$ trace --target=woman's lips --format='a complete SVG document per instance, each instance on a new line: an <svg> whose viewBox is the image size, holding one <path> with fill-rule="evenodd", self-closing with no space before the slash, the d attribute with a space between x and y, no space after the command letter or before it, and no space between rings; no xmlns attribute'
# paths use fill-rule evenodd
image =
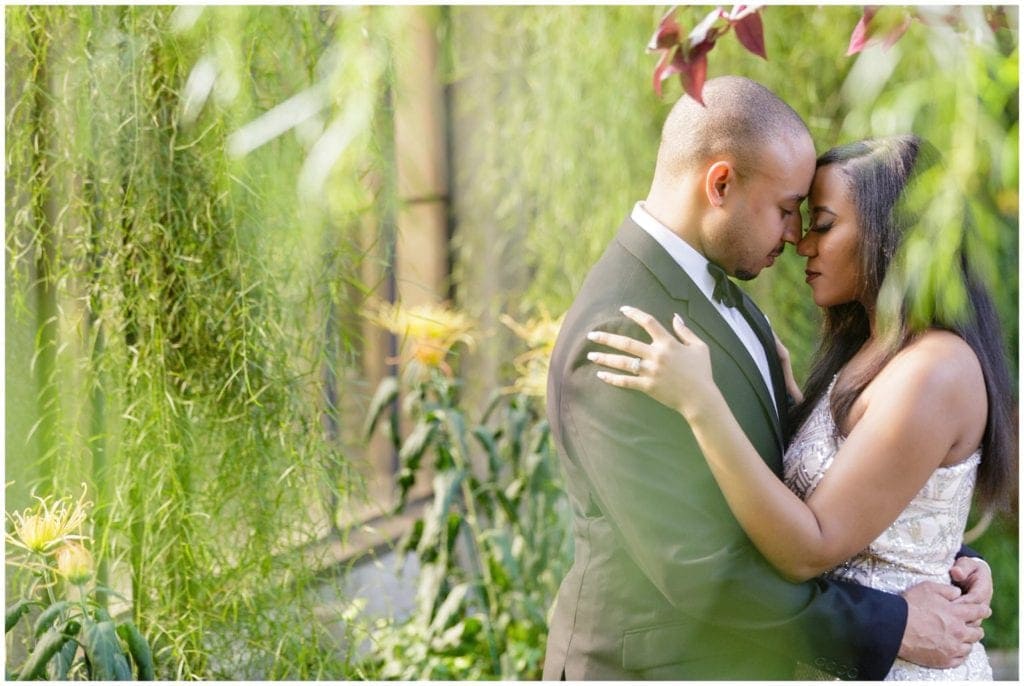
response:
<svg viewBox="0 0 1024 686"><path fill-rule="evenodd" d="M810 270L805 270L806 279L805 280L808 284L820 276L820 273Z"/></svg>

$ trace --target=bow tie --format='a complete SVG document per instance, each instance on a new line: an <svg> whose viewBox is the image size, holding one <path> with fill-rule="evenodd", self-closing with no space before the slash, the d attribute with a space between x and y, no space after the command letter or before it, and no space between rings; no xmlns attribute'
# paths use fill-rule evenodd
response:
<svg viewBox="0 0 1024 686"><path fill-rule="evenodd" d="M743 309L742 291L730 280L722 268L713 263L709 262L707 267L715 282L715 285L712 297L715 301L723 304L728 307Z"/></svg>

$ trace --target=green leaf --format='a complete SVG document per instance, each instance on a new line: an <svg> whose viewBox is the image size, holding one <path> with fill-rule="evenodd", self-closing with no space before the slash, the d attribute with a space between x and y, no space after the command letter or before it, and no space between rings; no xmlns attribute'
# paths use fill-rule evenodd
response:
<svg viewBox="0 0 1024 686"><path fill-rule="evenodd" d="M457 512L450 512L447 521L447 531L446 535L447 543L447 552L449 556L453 555L459 531L462 525L463 517Z"/></svg>
<svg viewBox="0 0 1024 686"><path fill-rule="evenodd" d="M364 440L368 440L372 433L384 409L398 396L399 390L399 386L397 378L390 376L384 378L379 384L371 401L363 431Z"/></svg>
<svg viewBox="0 0 1024 686"><path fill-rule="evenodd" d="M484 449L487 455L491 476L495 477L500 473L501 463L497 445L495 432L483 426L478 426L473 428L472 433Z"/></svg>
<svg viewBox="0 0 1024 686"><path fill-rule="evenodd" d="M69 640L56 654L50 662L48 668L48 673L51 680L57 680L62 681L67 680L67 676L73 664L75 655L78 648L78 643L73 640Z"/></svg>
<svg viewBox="0 0 1024 686"><path fill-rule="evenodd" d="M34 601L23 599L6 608L5 633L10 632L20 619L31 606Z"/></svg>
<svg viewBox="0 0 1024 686"><path fill-rule="evenodd" d="M138 672L138 680L145 681L155 680L155 671L152 652L148 643L136 626L130 621L125 621L118 626L116 632L125 642L128 646L130 654L136 665Z"/></svg>
<svg viewBox="0 0 1024 686"><path fill-rule="evenodd" d="M550 427L546 419L542 419L535 425L534 430L537 435L533 448L533 452L543 452L549 444L548 442L550 437Z"/></svg>
<svg viewBox="0 0 1024 686"><path fill-rule="evenodd" d="M107 586L100 584L96 584L95 589L97 592L116 597L127 602L131 602L129 598L123 594Z"/></svg>
<svg viewBox="0 0 1024 686"><path fill-rule="evenodd" d="M444 565L438 562L421 566L416 596L416 604L417 608L414 621L424 630L428 628L433 611L445 579L445 570Z"/></svg>
<svg viewBox="0 0 1024 686"><path fill-rule="evenodd" d="M430 631L433 633L438 633L444 630L448 625L453 616L458 612L465 598L467 593L471 587L469 583L460 583L453 588L438 609L430 625Z"/></svg>
<svg viewBox="0 0 1024 686"><path fill-rule="evenodd" d="M91 680L131 680L131 672L128 661L118 640L113 622L107 620L99 622L88 622L85 628L83 646L91 667Z"/></svg>
<svg viewBox="0 0 1024 686"><path fill-rule="evenodd" d="M424 530L420 541L417 547L417 553L421 553L430 548L437 548L440 544L440 533L444 530L443 526L447 523L449 508L457 493L462 481L466 474L465 470L446 470L436 474L433 481L434 501L429 511L424 516Z"/></svg>
<svg viewBox="0 0 1024 686"><path fill-rule="evenodd" d="M456 459L456 463L460 468L464 468L468 466L469 453L466 441L466 429L464 415L460 412L450 408L437 412L446 424L449 437L454 443L457 450L453 451L453 455Z"/></svg>
<svg viewBox="0 0 1024 686"><path fill-rule="evenodd" d="M398 476L399 496L397 500L395 512L400 512L405 505L408 493L415 482L416 473L419 468L422 456L430 442L435 432L436 424L428 421L422 421L417 424L399 451L399 457L401 468Z"/></svg>
<svg viewBox="0 0 1024 686"><path fill-rule="evenodd" d="M399 457L402 464L418 461L424 451L429 444L431 438L435 431L436 425L432 422L418 422L403 444L399 452Z"/></svg>
<svg viewBox="0 0 1024 686"><path fill-rule="evenodd" d="M20 670L18 680L34 680L43 676L47 665L51 659L72 637L57 628L52 628L40 638L35 647Z"/></svg>
<svg viewBox="0 0 1024 686"><path fill-rule="evenodd" d="M422 536L424 527L424 523L422 519L416 519L413 524L401 538L396 546L396 551L400 556L412 550L416 549Z"/></svg>
<svg viewBox="0 0 1024 686"><path fill-rule="evenodd" d="M517 522L518 520L518 514L516 506L505 493L495 489L494 495L496 500L498 501L510 523Z"/></svg>
<svg viewBox="0 0 1024 686"><path fill-rule="evenodd" d="M43 611L37 619L34 625L33 633L37 637L41 636L47 629L51 628L58 617L70 604L68 601L58 601Z"/></svg>
<svg viewBox="0 0 1024 686"><path fill-rule="evenodd" d="M490 417L491 413L496 409L509 397L499 389L492 391L492 392L487 405L480 420L481 423L486 423Z"/></svg>

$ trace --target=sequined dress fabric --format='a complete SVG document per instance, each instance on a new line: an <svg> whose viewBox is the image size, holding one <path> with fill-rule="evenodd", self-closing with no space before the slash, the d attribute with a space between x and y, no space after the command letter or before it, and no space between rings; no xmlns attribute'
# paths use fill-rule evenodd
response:
<svg viewBox="0 0 1024 686"><path fill-rule="evenodd" d="M893 524L863 551L829 572L826 576L897 594L924 580L950 584L949 570L961 545L981 456L980 450L953 466L938 468ZM829 407L834 380L795 437L784 457L784 475L787 486L804 500L810 497L833 462L844 439L835 425ZM964 664L954 669L931 669L897 659L885 680L992 680L992 672L983 646L979 641Z"/></svg>

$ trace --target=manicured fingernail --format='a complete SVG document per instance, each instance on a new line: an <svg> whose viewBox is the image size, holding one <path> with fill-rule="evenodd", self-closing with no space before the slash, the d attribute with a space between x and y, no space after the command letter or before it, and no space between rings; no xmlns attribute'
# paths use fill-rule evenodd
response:
<svg viewBox="0 0 1024 686"><path fill-rule="evenodd" d="M597 359L597 353L593 352L591 352L587 354L588 361L589 360L593 361Z"/></svg>
<svg viewBox="0 0 1024 686"><path fill-rule="evenodd" d="M592 341L594 341L598 340L599 336L600 335L596 332L590 332L587 334L587 338Z"/></svg>
<svg viewBox="0 0 1024 686"><path fill-rule="evenodd" d="M606 372L602 371L598 371L596 374L598 378L602 380L606 380L608 379L610 375Z"/></svg>
<svg viewBox="0 0 1024 686"><path fill-rule="evenodd" d="M628 313L633 311L635 309L629 306L622 306L621 308L620 306L620 311L625 314L629 314Z"/></svg>
<svg viewBox="0 0 1024 686"><path fill-rule="evenodd" d="M678 313L674 313L674 318L673 316L674 321L681 325L685 325L682 319Z"/></svg>

